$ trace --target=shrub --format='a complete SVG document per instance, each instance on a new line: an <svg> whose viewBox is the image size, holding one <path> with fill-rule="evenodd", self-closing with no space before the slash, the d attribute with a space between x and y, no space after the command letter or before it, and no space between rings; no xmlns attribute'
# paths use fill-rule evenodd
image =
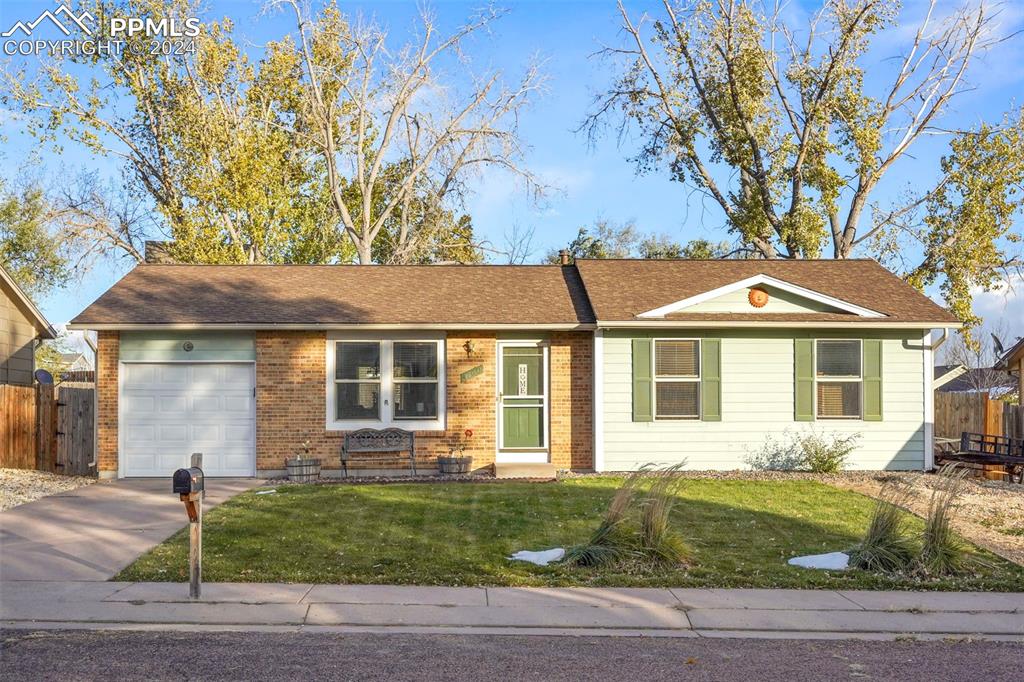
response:
<svg viewBox="0 0 1024 682"><path fill-rule="evenodd" d="M850 552L850 565L855 568L873 571L890 572L902 571L910 566L914 558L915 548L906 531L906 517L903 509L912 493L909 485L899 480L884 484L879 494L868 529L861 543Z"/></svg>
<svg viewBox="0 0 1024 682"><path fill-rule="evenodd" d="M964 491L966 484L964 479L968 471L954 463L943 466L938 473L938 484L933 488L922 538L921 551L918 560L918 570L925 575L940 576L958 573L963 569L966 556L966 548L951 526L951 519L956 501Z"/></svg>
<svg viewBox="0 0 1024 682"><path fill-rule="evenodd" d="M812 431L800 440L800 446L802 453L804 466L812 472L817 473L836 473L843 469L846 459L855 448L860 434L845 436L837 434L826 436Z"/></svg>
<svg viewBox="0 0 1024 682"><path fill-rule="evenodd" d="M804 455L798 444L798 437L786 429L780 438L769 435L765 438L764 443L754 451L748 453L744 460L751 469L758 471L793 471L802 468Z"/></svg>
<svg viewBox="0 0 1024 682"><path fill-rule="evenodd" d="M842 470L848 457L856 447L860 435L821 434L813 429L803 434L790 432L787 428L779 438L769 435L758 449L748 454L744 462L753 469L763 471L810 471L816 473L835 473Z"/></svg>

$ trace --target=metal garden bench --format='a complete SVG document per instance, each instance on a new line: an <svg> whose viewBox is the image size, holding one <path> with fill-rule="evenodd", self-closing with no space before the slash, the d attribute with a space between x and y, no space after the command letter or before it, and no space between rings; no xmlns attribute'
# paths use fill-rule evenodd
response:
<svg viewBox="0 0 1024 682"><path fill-rule="evenodd" d="M1006 469L1012 482L1016 476L1017 484L1024 483L1024 439L966 432L962 432L959 447L956 451L940 453L939 459L986 465L1001 465Z"/></svg>
<svg viewBox="0 0 1024 682"><path fill-rule="evenodd" d="M341 462L345 477L348 477L348 466L353 454L366 453L395 453L408 452L408 459L413 475L416 475L415 446L414 433L396 428L380 429L364 428L345 434L341 454ZM378 462L388 461L374 458Z"/></svg>

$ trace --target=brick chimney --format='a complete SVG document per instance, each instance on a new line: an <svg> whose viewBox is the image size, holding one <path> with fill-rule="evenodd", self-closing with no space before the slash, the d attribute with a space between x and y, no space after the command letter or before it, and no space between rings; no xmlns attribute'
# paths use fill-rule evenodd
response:
<svg viewBox="0 0 1024 682"><path fill-rule="evenodd" d="M563 249L559 251L559 255L560 265L565 266L570 265L570 253L567 249Z"/></svg>
<svg viewBox="0 0 1024 682"><path fill-rule="evenodd" d="M176 262L169 252L169 246L172 242L171 241L151 240L146 240L145 245L144 258L146 264L171 264Z"/></svg>

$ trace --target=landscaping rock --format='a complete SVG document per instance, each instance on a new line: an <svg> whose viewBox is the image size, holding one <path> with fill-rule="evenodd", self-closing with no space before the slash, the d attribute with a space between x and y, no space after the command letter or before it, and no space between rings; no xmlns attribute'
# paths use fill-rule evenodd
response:
<svg viewBox="0 0 1024 682"><path fill-rule="evenodd" d="M67 476L41 471L5 468L0 470L0 511L5 510L47 496L72 490L81 486L95 483L97 479L91 477L73 476Z"/></svg>
<svg viewBox="0 0 1024 682"><path fill-rule="evenodd" d="M849 558L848 554L841 552L834 552L823 554L802 556L791 558L787 564L805 568L833 570L844 570L848 568Z"/></svg>
<svg viewBox="0 0 1024 682"><path fill-rule="evenodd" d="M555 548L550 550L538 551L532 551L524 550L516 552L509 557L510 560L517 561L525 561L540 566L545 566L550 563L560 561L565 555L565 548Z"/></svg>

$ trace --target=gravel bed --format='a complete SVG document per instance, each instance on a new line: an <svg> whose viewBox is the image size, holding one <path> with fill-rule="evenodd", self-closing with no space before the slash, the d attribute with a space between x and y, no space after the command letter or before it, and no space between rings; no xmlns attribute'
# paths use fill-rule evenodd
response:
<svg viewBox="0 0 1024 682"><path fill-rule="evenodd" d="M0 468L0 511L8 509L46 496L69 491L82 486L95 483L97 479L92 477L68 476L32 470Z"/></svg>

